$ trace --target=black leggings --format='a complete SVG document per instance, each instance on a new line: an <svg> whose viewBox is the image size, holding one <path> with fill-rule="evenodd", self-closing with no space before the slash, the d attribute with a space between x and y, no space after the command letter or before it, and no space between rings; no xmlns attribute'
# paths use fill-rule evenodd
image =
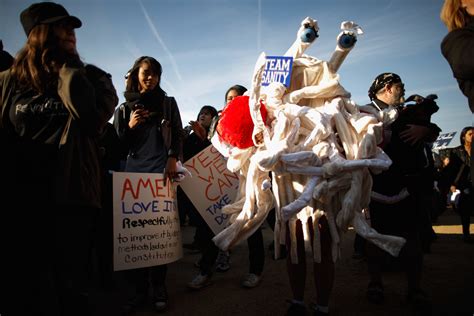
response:
<svg viewBox="0 0 474 316"><path fill-rule="evenodd" d="M265 260L265 256L263 236L260 226L247 240L248 247L249 251L249 260L250 264L249 268L249 272L258 275L262 275Z"/></svg>

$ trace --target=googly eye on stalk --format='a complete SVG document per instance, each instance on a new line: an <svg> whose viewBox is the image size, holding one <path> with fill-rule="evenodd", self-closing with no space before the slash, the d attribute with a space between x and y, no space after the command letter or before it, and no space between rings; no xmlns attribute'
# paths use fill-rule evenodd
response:
<svg viewBox="0 0 474 316"><path fill-rule="evenodd" d="M304 26L306 27L305 28L304 31L301 33L300 38L302 42L306 43L310 43L314 41L318 36L319 38L318 32L316 29L308 24Z"/></svg>
<svg viewBox="0 0 474 316"><path fill-rule="evenodd" d="M363 34L363 31L361 27L356 23L352 21L343 21L341 24L341 32L339 36L338 35L337 43L339 47L339 48L347 50L348 49L352 49L357 41L357 36Z"/></svg>
<svg viewBox="0 0 474 316"><path fill-rule="evenodd" d="M354 46L357 40L357 38L353 33L347 32L349 33L344 33L339 37L338 44L341 48L346 49L350 48Z"/></svg>
<svg viewBox="0 0 474 316"><path fill-rule="evenodd" d="M341 31L338 35L336 39L336 48L328 63L329 69L334 72L337 72L348 54L354 47L356 42L359 35L363 34L362 28L353 21L343 21L341 24Z"/></svg>

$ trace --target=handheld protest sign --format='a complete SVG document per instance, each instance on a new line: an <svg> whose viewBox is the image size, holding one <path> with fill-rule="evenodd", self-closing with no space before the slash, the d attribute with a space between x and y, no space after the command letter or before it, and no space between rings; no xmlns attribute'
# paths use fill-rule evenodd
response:
<svg viewBox="0 0 474 316"><path fill-rule="evenodd" d="M227 226L229 216L222 213L222 208L226 205L234 203L239 183L239 176L226 168L226 161L222 155L211 145L209 146L184 163L184 167L191 172L192 177L187 177L179 184L200 214L215 234L217 234Z"/></svg>
<svg viewBox="0 0 474 316"><path fill-rule="evenodd" d="M141 173L113 172L113 200L114 212L113 216L114 234L114 271L133 269L166 264L182 258L182 246L179 217L175 204L176 188L168 183L165 187L163 183L164 175L155 173Z"/></svg>
<svg viewBox="0 0 474 316"><path fill-rule="evenodd" d="M262 86L268 86L272 82L279 82L288 87L290 86L291 76L293 61L293 57L281 56L267 56L266 59L264 70L262 74Z"/></svg>
<svg viewBox="0 0 474 316"><path fill-rule="evenodd" d="M443 149L447 147L450 143L456 134L458 132L449 132L451 133L446 133L440 134L436 140L433 144L432 148L435 149Z"/></svg>

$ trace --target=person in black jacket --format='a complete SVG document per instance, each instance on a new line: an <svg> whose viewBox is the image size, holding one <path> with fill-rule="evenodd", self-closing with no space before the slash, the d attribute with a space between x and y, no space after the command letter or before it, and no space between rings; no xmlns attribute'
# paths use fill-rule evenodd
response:
<svg viewBox="0 0 474 316"><path fill-rule="evenodd" d="M415 167L407 177L410 184L408 187L410 194L414 195L419 219L420 239L422 248L425 253L431 253L431 243L435 240L436 235L432 227L432 218L434 199L434 191L435 173L434 160L431 148L431 143L423 140L409 147L413 151L413 155L408 154L407 157L412 158L411 164ZM431 122L431 116L438 111L439 107L436 103L437 95L432 94L425 97L416 94L407 98L405 105L397 121L393 124L393 128L402 130L407 126L415 124L428 127L437 136L441 130L437 125Z"/></svg>
<svg viewBox="0 0 474 316"><path fill-rule="evenodd" d="M474 2L467 0L445 0L440 15L441 19L447 27L449 32L442 41L441 46L442 53L448 62L450 66L462 92L468 99L470 110L474 115L474 60L472 57L474 54ZM474 159L471 154L470 166L471 178L474 178Z"/></svg>
<svg viewBox="0 0 474 316"><path fill-rule="evenodd" d="M0 158L2 180L8 186L1 198L3 205L1 222L9 226L17 223L14 241L9 238L1 238L15 247L3 248L8 257L2 270L8 273L2 280L3 292L10 296L2 300L2 314L17 315L89 315L87 274L88 256L95 223L101 204L101 179L98 140L101 130L112 116L118 100L110 75L97 67L83 64L77 51L75 30L83 25L77 17L70 15L64 7L52 2L41 2L32 4L21 12L20 20L27 37L25 45L17 54L12 66L0 74L0 131L5 137L2 141L2 153L7 153Z"/></svg>
<svg viewBox="0 0 474 316"><path fill-rule="evenodd" d="M474 203L472 187L472 180L470 170L469 162L472 157L472 152L470 152L472 144L474 128L469 126L463 128L460 135L460 145L451 150L449 160L450 161L446 169L450 177L450 192L454 192L458 189L460 193L458 206L455 210L460 214L463 233L463 241L467 243L472 243L472 239L470 235L470 217L474 207Z"/></svg>
<svg viewBox="0 0 474 316"><path fill-rule="evenodd" d="M177 176L177 160L181 157L183 129L179 110L175 99L168 96L160 86L162 66L155 58L148 56L142 56L136 60L130 70L126 81L125 102L116 109L114 117L114 125L121 142L128 152L124 172L153 173L163 173L172 183ZM144 304L147 300L148 289L150 278L153 292L153 300L154 308L159 311L166 309L168 304L168 296L165 282L167 271L167 264L125 271L126 277L134 288L134 292L124 306L124 312L131 312L139 305Z"/></svg>
<svg viewBox="0 0 474 316"><path fill-rule="evenodd" d="M208 133L212 119L218 115L217 109L210 105L206 105L201 108L195 121L190 121L188 126L184 127L185 134L183 144L183 163L187 161L204 149L208 147L211 143L208 138ZM189 217L190 224L195 226L202 220L197 211L180 186L178 186L177 193L179 204L178 204L181 227L185 224L186 217ZM195 233L193 244L184 244L183 247L192 250L199 250L198 240L196 240L197 236Z"/></svg>
<svg viewBox="0 0 474 316"><path fill-rule="evenodd" d="M194 283L194 279L191 283L191 288L196 289L201 288L210 284L208 276L212 274L219 250L212 240L214 233L193 205L182 189L178 187L179 208L185 210L189 216L191 221L196 227L193 244L184 244L183 247L190 249L196 249L202 252L202 256L195 265L199 267L201 276ZM183 156L185 161L190 159L204 149L208 147L211 143L208 138L208 135L212 120L219 114L213 106L205 105L200 110L196 121L190 121L185 130L189 132L184 142Z"/></svg>
<svg viewBox="0 0 474 316"><path fill-rule="evenodd" d="M413 303L415 307L425 310L430 309L430 300L420 288L421 283L423 256L420 240L420 232L422 228L419 221L420 213L417 199L420 193L418 187L424 179L421 173L426 157L422 146L424 142L430 142L435 140L439 133L439 128L431 123L428 118L417 118L414 110L423 106L415 105L412 109L400 107L404 102L404 85L400 77L393 73L383 73L376 77L369 90L369 96L372 101L371 105L380 112L397 111L396 118L392 124L384 123L384 136L383 143L379 145L391 159L392 163L389 169L378 174L373 174L372 198L369 205L371 225L376 231L383 234L397 236L405 238L406 242L399 254L400 261L407 278L407 299ZM382 274L387 254L381 249L371 243L367 243L367 260L370 279L367 290L367 299L372 303L382 303L384 299L384 290ZM429 113L438 108L433 100L426 100L428 107L433 107ZM410 136L411 130L420 132Z"/></svg>
<svg viewBox="0 0 474 316"><path fill-rule="evenodd" d="M454 77L457 79L461 90L468 98L470 110L474 113L474 62L472 57L474 53L474 2L466 0L446 0L441 11L440 17L447 27L449 32L442 41L441 46L441 50L443 55L447 60L453 72Z"/></svg>

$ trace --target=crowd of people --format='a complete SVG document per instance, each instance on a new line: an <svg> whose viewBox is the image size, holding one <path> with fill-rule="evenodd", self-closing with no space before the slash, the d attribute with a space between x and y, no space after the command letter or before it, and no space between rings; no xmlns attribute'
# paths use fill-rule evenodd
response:
<svg viewBox="0 0 474 316"><path fill-rule="evenodd" d="M248 90L240 85L231 86L225 93L225 102L222 110L207 104L198 111L196 120L183 127L178 103L161 88L162 64L152 56L139 57L125 74L125 102L119 105L116 90L108 73L93 65L83 63L76 48L75 29L82 26L81 20L69 14L63 6L49 1L31 4L21 13L20 20L27 37L25 45L14 58L1 47L0 100L0 140L7 155L1 155L2 177L10 185L3 189L4 205L17 211L2 215L6 222L23 222L26 237L34 236L37 243L49 247L31 247L29 254L14 246L5 250L12 254L3 284L11 295L0 313L7 315L88 315L87 281L91 263L91 244L103 284L113 284L115 278L119 278L128 299L123 304L123 313L129 315L151 300L153 309L161 313L168 308L167 264L113 273L112 260L112 183L110 170L140 173L162 173L171 183L178 178L177 161L185 162L209 145L221 112L234 98L244 95ZM430 146L441 131L430 119L438 109L435 95L405 97L405 88L400 75L384 71L375 78L369 88L370 103L360 109L395 114L397 119L383 124L383 142L378 144L393 162L388 170L372 175L374 196L369 207L371 226L379 233L402 237L406 240L398 258L407 278L407 298L417 310L429 311L431 304L429 296L421 287L424 254L429 253L431 243L437 238L431 225L450 202L462 220L463 242L472 243L469 227L473 208L473 189L472 126L465 127L460 134L460 145L439 159L447 163L436 163ZM474 27L474 3L468 0L446 0L440 16L450 31L440 46L474 114L474 94L472 58ZM178 185L177 202L182 224L189 223L196 227L193 244L185 246L202 254L195 264L200 271L186 286L192 290L199 290L212 284L213 272L230 270L231 251L221 251L213 241L214 234L184 191ZM322 261L314 263L317 304L311 308L314 315L328 315L332 286L337 280L331 249L331 235L327 218L323 215L316 225L307 222L311 236L319 229ZM285 253L295 252L299 262L292 262L289 255L286 259L290 286L293 296L287 315L305 315L308 309L304 302L306 274L306 259L302 222L298 222L296 227L297 243L292 243L287 235ZM367 299L376 305L384 302L383 265L389 254L358 236L354 251L367 258L368 274ZM264 280L265 249L262 231L259 227L247 240L249 264L248 274L243 277L241 286L252 289ZM27 296L29 304L19 304L15 298ZM23 197L24 191L30 193L28 200Z"/></svg>

